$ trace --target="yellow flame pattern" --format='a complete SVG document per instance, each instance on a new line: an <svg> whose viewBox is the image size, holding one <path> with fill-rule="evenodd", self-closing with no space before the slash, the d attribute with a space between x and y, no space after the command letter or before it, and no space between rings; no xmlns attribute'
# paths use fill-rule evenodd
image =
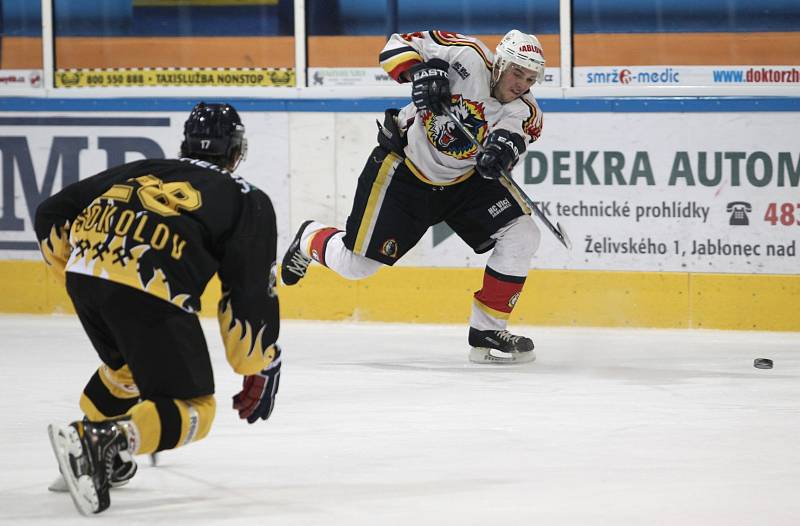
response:
<svg viewBox="0 0 800 526"><path fill-rule="evenodd" d="M276 354L274 345L264 348L262 339L266 326L262 326L256 335L248 320L240 320L235 318L229 297L225 294L219 304L218 317L221 332L226 352L226 358L236 373L244 375L255 374L266 368L274 359Z"/></svg>
<svg viewBox="0 0 800 526"><path fill-rule="evenodd" d="M152 248L146 244L135 245L127 252L125 246L128 238L90 230L79 229L77 222L71 232L70 241L72 253L66 264L67 271L80 273L124 284L166 300L184 310L192 311L187 302L192 297L188 294L177 294L173 296L169 283L163 270L143 260L143 255ZM116 254L126 254L125 259L121 258ZM98 251L102 251L102 257L98 257Z"/></svg>
<svg viewBox="0 0 800 526"><path fill-rule="evenodd" d="M48 266L48 269L62 281L65 279L65 267L70 256L71 248L67 234L70 227L68 221L62 226L53 225L48 237L40 241L40 249L44 259Z"/></svg>

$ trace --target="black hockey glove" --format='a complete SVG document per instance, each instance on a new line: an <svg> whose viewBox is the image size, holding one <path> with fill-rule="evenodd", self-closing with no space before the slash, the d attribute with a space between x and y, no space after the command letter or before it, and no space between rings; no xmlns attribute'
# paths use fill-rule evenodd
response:
<svg viewBox="0 0 800 526"><path fill-rule="evenodd" d="M246 419L250 425L259 419L267 420L273 410L279 385L281 362L281 348L275 343L276 353L275 357L269 366L258 374L244 376L242 391L233 397L233 409L237 410L241 419Z"/></svg>
<svg viewBox="0 0 800 526"><path fill-rule="evenodd" d="M483 150L476 156L476 168L480 175L487 179L500 179L503 168L509 173L519 159L519 155L524 152L526 148L524 138L518 134L510 132L504 129L498 129L491 132L486 139Z"/></svg>
<svg viewBox="0 0 800 526"><path fill-rule="evenodd" d="M449 64L441 59L435 58L425 62L421 63L410 68L409 72L412 82L412 99L418 110L429 110L436 115L444 115L444 109L451 105L451 93L448 75Z"/></svg>

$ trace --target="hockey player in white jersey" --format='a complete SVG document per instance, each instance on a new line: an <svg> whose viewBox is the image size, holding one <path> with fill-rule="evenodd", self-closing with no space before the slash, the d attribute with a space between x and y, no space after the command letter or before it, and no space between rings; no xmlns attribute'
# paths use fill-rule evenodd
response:
<svg viewBox="0 0 800 526"><path fill-rule="evenodd" d="M513 29L504 36L493 57L486 45L474 38L454 33L431 31L392 35L380 54L381 65L398 83L412 82L412 102L400 110L389 109L378 135L378 146L372 151L359 178L354 202L344 231L310 220L302 223L282 262L282 279L287 286L299 282L313 259L347 279L362 279L376 272L381 265L392 265L417 243L429 227L444 220L477 254L491 251L484 274L482 287L474 294L468 336L471 361L486 363L507 363L531 361L535 358L532 339L507 332L507 321L519 297L541 236L524 199L501 175L502 170L511 170L529 144L540 137L543 116L529 89L544 77L544 54L536 37ZM449 109L483 146L482 152L460 132L445 112Z"/></svg>

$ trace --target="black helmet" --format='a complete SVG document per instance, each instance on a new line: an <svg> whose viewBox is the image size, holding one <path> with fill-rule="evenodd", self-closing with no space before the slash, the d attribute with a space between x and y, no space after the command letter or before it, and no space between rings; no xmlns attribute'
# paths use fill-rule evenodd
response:
<svg viewBox="0 0 800 526"><path fill-rule="evenodd" d="M192 110L184 126L184 140L181 145L181 156L209 161L233 171L241 160L245 158L247 147L247 143L244 137L244 127L236 110L230 104L200 102Z"/></svg>

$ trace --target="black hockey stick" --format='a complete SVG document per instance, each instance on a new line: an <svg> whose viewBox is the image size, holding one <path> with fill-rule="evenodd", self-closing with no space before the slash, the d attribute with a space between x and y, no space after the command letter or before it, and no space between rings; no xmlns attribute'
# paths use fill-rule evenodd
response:
<svg viewBox="0 0 800 526"><path fill-rule="evenodd" d="M553 225L540 209L526 194L523 190L513 179L510 174L505 168L501 168L501 175L508 183L512 185L535 214L553 234L567 249L571 249L572 245L570 240L560 224ZM452 112L449 108L445 107L444 111L446 116L450 119L465 137L477 148L479 153L483 151L483 147L472 134L464 125Z"/></svg>

